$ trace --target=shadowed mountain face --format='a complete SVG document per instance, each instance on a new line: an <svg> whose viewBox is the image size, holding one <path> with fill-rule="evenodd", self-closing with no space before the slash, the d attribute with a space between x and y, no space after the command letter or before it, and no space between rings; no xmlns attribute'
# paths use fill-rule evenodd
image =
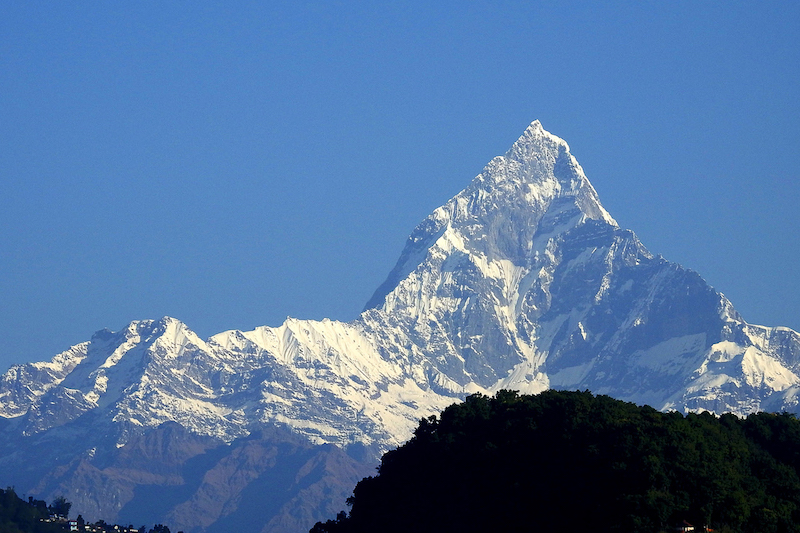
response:
<svg viewBox="0 0 800 533"><path fill-rule="evenodd" d="M382 452L407 440L419 420L472 392L490 393L505 388L534 393L550 388L585 389L661 409L728 411L744 414L759 410L797 410L800 338L793 330L750 325L697 274L649 253L630 230L620 228L604 208L566 143L534 122L505 155L494 158L464 190L432 213L412 233L394 269L354 322L287 320L282 326L223 332L203 341L178 319L136 321L120 332L104 331L46 362L14 366L0 380L0 480L38 498L64 494L73 504L73 511L92 519L161 522L188 532L225 531L231 524L252 531L300 531L337 512L357 479L370 473Z"/></svg>

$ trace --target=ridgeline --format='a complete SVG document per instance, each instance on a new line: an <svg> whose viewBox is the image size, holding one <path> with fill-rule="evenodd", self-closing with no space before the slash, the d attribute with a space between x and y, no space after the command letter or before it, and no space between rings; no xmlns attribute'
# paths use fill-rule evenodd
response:
<svg viewBox="0 0 800 533"><path fill-rule="evenodd" d="M311 533L409 532L548 531L571 532L643 532L675 531L678 525L693 524L698 532L707 527L718 532L800 532L800 423L794 415L760 413L741 418L731 415L666 413L586 392L550 391L533 396L502 390L492 398L477 394L444 410L439 418L422 419L410 442L384 455L376 475L359 481L349 501L351 511L313 527Z"/></svg>

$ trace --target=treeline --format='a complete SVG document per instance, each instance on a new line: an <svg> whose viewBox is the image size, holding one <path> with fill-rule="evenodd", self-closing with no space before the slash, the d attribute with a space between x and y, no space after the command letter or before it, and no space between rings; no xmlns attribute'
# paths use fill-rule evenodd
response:
<svg viewBox="0 0 800 533"><path fill-rule="evenodd" d="M568 532L606 531L651 533L669 531L686 520L700 531L706 526L718 532L800 533L800 423L794 415L758 413L743 419L730 415L664 413L587 392L548 391L535 396L500 390L494 398L476 394L444 410L440 418L422 419L409 443L384 455L376 476L359 481L349 501L350 511L313 527L311 533L409 532L547 531Z"/></svg>
<svg viewBox="0 0 800 533"><path fill-rule="evenodd" d="M60 533L71 530L67 519L72 505L63 496L56 497L49 506L44 500L39 500L29 497L27 502L20 498L11 486L5 490L0 489L0 533ZM113 532L117 533L135 531L142 533L170 533L169 527L161 524L157 524L148 530L144 525L138 528L105 523L102 519L94 523L87 523L79 514L75 524L79 532L90 532L94 533Z"/></svg>

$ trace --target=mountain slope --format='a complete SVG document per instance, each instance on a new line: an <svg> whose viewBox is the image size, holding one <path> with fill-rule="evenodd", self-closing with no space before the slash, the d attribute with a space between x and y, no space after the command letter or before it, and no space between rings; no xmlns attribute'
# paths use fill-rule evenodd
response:
<svg viewBox="0 0 800 533"><path fill-rule="evenodd" d="M160 508L155 520L188 531L213 531L223 521L243 524L252 518L241 504L249 487L289 492L262 519L267 531L297 531L326 516L320 509L340 508L349 487L336 476L358 476L386 450L405 442L419 421L472 392L490 393L507 387L532 394L549 388L586 389L661 409L731 411L742 415L761 409L797 411L800 336L792 330L747 325L727 299L696 274L649 252L631 231L619 227L604 208L566 143L534 122L504 156L495 157L467 188L432 213L412 233L395 267L367 304L361 316L350 323L289 319L280 326L222 332L204 341L176 319L134 321L122 332L103 331L47 362L14 366L0 380L0 478L39 496L64 493L86 517L114 520L134 509ZM159 499L160 505L144 505L167 488L179 496ZM276 475L285 481L278 485L268 480ZM313 470L311 464L339 465ZM311 468L319 477L300 474ZM287 471L297 469L294 482Z"/></svg>

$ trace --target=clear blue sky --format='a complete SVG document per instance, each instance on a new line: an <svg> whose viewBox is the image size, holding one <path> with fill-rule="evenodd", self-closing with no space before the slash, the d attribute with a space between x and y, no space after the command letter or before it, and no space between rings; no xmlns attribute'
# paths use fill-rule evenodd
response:
<svg viewBox="0 0 800 533"><path fill-rule="evenodd" d="M353 319L393 266L409 233L430 211L464 188L493 156L504 153L534 118L568 141L606 207L621 224L635 231L649 249L698 272L731 300L749 322L800 328L800 43L800 2L385 2L42 2L4 2L0 25L0 365L47 359L104 327L118 330L134 319L179 317L203 337L228 329L280 324L285 317Z"/></svg>

